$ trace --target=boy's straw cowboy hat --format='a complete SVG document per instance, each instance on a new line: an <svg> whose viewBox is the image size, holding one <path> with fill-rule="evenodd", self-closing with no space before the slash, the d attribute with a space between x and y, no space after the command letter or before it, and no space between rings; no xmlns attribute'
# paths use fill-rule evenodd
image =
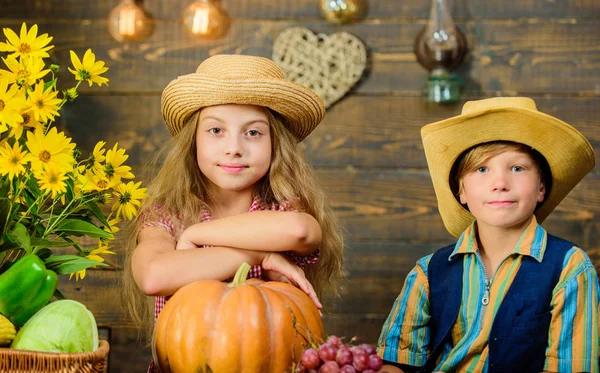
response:
<svg viewBox="0 0 600 373"><path fill-rule="evenodd" d="M463 152L477 145L494 141L510 141L524 144L538 151L548 162L551 173L551 189L535 213L538 223L542 222L595 165L595 161L593 148L586 138L577 130L561 120L538 111L534 101L528 98L508 98L503 97L467 102L463 107L461 115L424 126L421 131L425 153L438 203L439 211L445 226L449 233L457 238L475 218L466 208L461 205L452 191L451 184L454 176L451 172L456 161Z"/></svg>
<svg viewBox="0 0 600 373"><path fill-rule="evenodd" d="M323 102L313 91L298 84L285 79L282 71L275 63L266 58L241 55L215 55L202 62L194 73L182 76L170 82L164 90L161 99L161 109L163 117L172 136L176 135L186 123L193 113L204 107L222 104L246 104L266 107L282 115L287 121L286 126L300 142L323 120L325 109Z"/></svg>

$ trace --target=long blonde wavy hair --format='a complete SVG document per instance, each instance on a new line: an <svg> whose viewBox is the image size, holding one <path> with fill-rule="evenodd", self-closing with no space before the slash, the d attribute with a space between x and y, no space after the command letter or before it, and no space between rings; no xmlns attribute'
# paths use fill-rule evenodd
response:
<svg viewBox="0 0 600 373"><path fill-rule="evenodd" d="M271 130L272 154L270 170L256 185L256 194L268 204L289 201L296 204L294 207L311 215L318 221L322 230L322 240L318 263L307 266L305 273L320 299L325 292L338 295L340 283L343 275L343 238L341 229L315 174L304 158L303 150L297 140L285 126L285 120L278 113L266 110ZM197 164L195 135L200 111L198 111L190 119L181 131L164 146L162 151L148 163L148 172L160 168L159 172L152 180L148 189L148 196L142 204L140 212L148 215L150 222L154 213L152 206L157 204L167 209L168 213L183 220L185 226L199 222L199 212L202 208L209 210L210 195L206 178L200 171ZM126 250L123 281L125 301L132 319L149 341L154 321L154 297L146 296L138 287L133 278L131 267L131 257L137 245L137 238L143 222L141 218L133 221L129 228L125 244Z"/></svg>

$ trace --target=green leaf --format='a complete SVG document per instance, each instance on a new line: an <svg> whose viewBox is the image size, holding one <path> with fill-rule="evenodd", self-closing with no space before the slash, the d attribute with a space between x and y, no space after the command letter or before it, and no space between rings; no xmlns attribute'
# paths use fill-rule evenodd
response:
<svg viewBox="0 0 600 373"><path fill-rule="evenodd" d="M54 255L43 261L47 264L52 263L58 263L67 262L76 259L81 258L81 256L73 255Z"/></svg>
<svg viewBox="0 0 600 373"><path fill-rule="evenodd" d="M52 255L52 251L50 249L46 248L42 248L35 253L40 259L44 260L48 258Z"/></svg>
<svg viewBox="0 0 600 373"><path fill-rule="evenodd" d="M92 222L92 218L89 215L88 206L84 203L78 203L76 207L72 208L70 214L69 214L72 218L76 218L82 220L90 222Z"/></svg>
<svg viewBox="0 0 600 373"><path fill-rule="evenodd" d="M21 248L20 247L19 244L12 242L8 241L4 241L0 246L0 252L4 252L8 250Z"/></svg>
<svg viewBox="0 0 600 373"><path fill-rule="evenodd" d="M37 233L38 236L40 236L44 235L45 231L45 228L43 224L38 224L34 225L34 233Z"/></svg>
<svg viewBox="0 0 600 373"><path fill-rule="evenodd" d="M61 237L68 242L70 242L72 246L76 248L81 254L82 252L83 254L84 250L80 245L79 243L68 237Z"/></svg>
<svg viewBox="0 0 600 373"><path fill-rule="evenodd" d="M59 247L66 247L73 246L73 242L61 241L52 241L45 239L39 238L35 238L31 240L31 246L34 247L52 248Z"/></svg>
<svg viewBox="0 0 600 373"><path fill-rule="evenodd" d="M79 236L85 235L94 238L113 238L113 235L105 231L93 224L82 220L76 219L66 219L62 222L61 222L55 230L55 232L60 233L64 233L72 235Z"/></svg>
<svg viewBox="0 0 600 373"><path fill-rule="evenodd" d="M66 299L64 295L57 289L55 289L53 296L58 300L62 300Z"/></svg>
<svg viewBox="0 0 600 373"><path fill-rule="evenodd" d="M73 200L75 195L74 192L74 182L72 178L68 178L65 180L66 186L66 193L67 203Z"/></svg>
<svg viewBox="0 0 600 373"><path fill-rule="evenodd" d="M56 78L47 82L45 82L44 87L44 91L45 91L50 87L55 87L56 79Z"/></svg>
<svg viewBox="0 0 600 373"><path fill-rule="evenodd" d="M62 255L60 256L51 256L45 260L46 267L54 271L59 275L67 274L72 273L95 266L109 266L104 263L100 263L92 260L77 256L73 255Z"/></svg>
<svg viewBox="0 0 600 373"><path fill-rule="evenodd" d="M40 196L40 191L36 178L32 177L29 177L26 181L26 186L28 191L30 191L33 195L36 198Z"/></svg>
<svg viewBox="0 0 600 373"><path fill-rule="evenodd" d="M0 179L0 195L7 196L10 189L10 182L7 177L2 179Z"/></svg>
<svg viewBox="0 0 600 373"><path fill-rule="evenodd" d="M18 244L20 248L24 249L29 254L31 247L31 239L26 227L20 223L15 223L11 230L7 231L5 235L8 241Z"/></svg>
<svg viewBox="0 0 600 373"><path fill-rule="evenodd" d="M108 228L109 224L104 214L101 210L97 205L95 201L90 201L85 204L87 207L90 213L92 213L104 226Z"/></svg>
<svg viewBox="0 0 600 373"><path fill-rule="evenodd" d="M33 206L35 204L36 198L33 194L32 192L27 189L25 189L23 195L25 200L28 207L31 206ZM31 210L33 214L34 213L37 213L38 209L37 205L36 207Z"/></svg>
<svg viewBox="0 0 600 373"><path fill-rule="evenodd" d="M3 230L9 217L8 216L11 204L10 200L7 198L2 197L1 199L0 197L0 237L4 234Z"/></svg>

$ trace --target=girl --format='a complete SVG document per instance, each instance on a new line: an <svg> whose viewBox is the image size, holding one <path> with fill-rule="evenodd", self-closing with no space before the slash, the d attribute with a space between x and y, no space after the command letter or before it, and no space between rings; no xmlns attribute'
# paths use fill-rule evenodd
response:
<svg viewBox="0 0 600 373"><path fill-rule="evenodd" d="M162 94L161 107L164 119L173 138L162 167L150 186L140 214L130 234L125 270L126 295L134 320L143 325L157 318L169 296L185 285L198 280L231 278L241 263L248 262L253 266L250 276L293 283L309 295L318 307L322 307L318 299L327 287L336 290L342 273L343 245L341 232L312 171L305 161L299 144L318 124L325 115L324 104L311 90L285 80L281 71L272 61L264 58L235 55L217 55L204 61L194 74L185 75L171 82ZM154 296L154 304L148 307L147 296Z"/></svg>

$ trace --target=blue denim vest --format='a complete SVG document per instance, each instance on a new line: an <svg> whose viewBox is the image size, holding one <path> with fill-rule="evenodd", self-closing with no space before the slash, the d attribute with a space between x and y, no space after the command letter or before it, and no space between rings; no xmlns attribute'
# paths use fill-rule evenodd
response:
<svg viewBox="0 0 600 373"><path fill-rule="evenodd" d="M488 342L489 346L488 369L489 373L511 372L543 372L545 360L545 353L548 343L548 335L551 318L550 308L552 293L561 275L565 255L575 245L565 240L548 234L546 249L541 263L529 256L524 256L521 266L501 304L494 319ZM451 245L437 251L432 257L428 266L429 295L431 318L430 322L432 334L431 338L433 349L431 355L419 372L431 372L435 367L444 345L451 337L451 331L459 313L462 293L463 263L463 255L457 255L448 260L456 245Z"/></svg>

